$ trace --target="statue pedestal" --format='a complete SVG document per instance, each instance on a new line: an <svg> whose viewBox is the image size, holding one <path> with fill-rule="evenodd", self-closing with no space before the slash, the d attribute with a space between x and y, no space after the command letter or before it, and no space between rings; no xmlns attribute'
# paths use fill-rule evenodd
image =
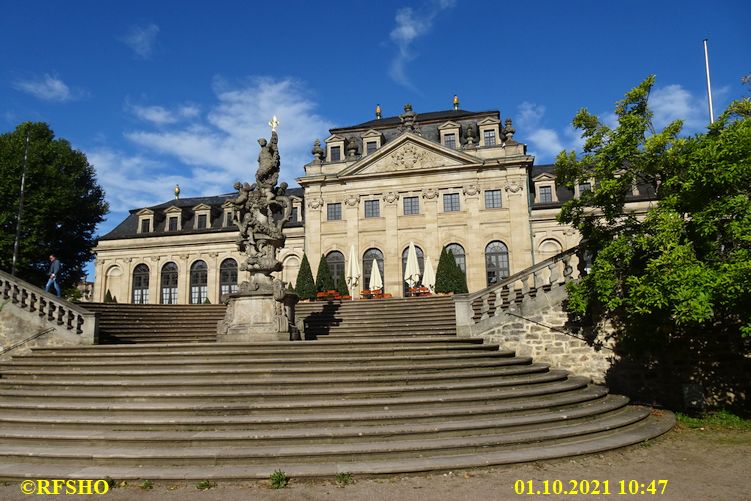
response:
<svg viewBox="0 0 751 501"><path fill-rule="evenodd" d="M277 292L276 297L283 296L277 300L273 290L262 286L257 290L237 292L229 295L225 317L218 325L218 342L290 341L295 337L294 328L290 330L290 325L294 325L294 305L298 299L296 294L285 291L281 294Z"/></svg>

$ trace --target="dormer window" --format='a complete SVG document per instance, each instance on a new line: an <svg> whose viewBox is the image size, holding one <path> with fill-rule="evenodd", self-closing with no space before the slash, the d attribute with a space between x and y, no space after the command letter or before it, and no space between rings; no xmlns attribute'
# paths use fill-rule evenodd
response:
<svg viewBox="0 0 751 501"><path fill-rule="evenodd" d="M460 144L459 140L460 134L460 126L458 122L449 121L438 127L440 135L440 140L441 144L450 149L456 149Z"/></svg>
<svg viewBox="0 0 751 501"><path fill-rule="evenodd" d="M137 230L138 233L152 233L154 226L154 212L149 209L143 209L137 213L139 218Z"/></svg>
<svg viewBox="0 0 751 501"><path fill-rule="evenodd" d="M205 229L210 228L212 224L210 216L211 216L211 207L206 204L200 204L194 207L193 206L194 220L193 229Z"/></svg>
<svg viewBox="0 0 751 501"><path fill-rule="evenodd" d="M493 117L487 117L478 123L480 147L490 147L500 145L500 120Z"/></svg>
<svg viewBox="0 0 751 501"><path fill-rule="evenodd" d="M225 209L224 214L224 222L223 226L225 227L229 227L233 224L234 216L234 211L231 209Z"/></svg>
<svg viewBox="0 0 751 501"><path fill-rule="evenodd" d="M555 175L549 172L545 172L533 178L534 188L536 196L535 203L557 203L558 201L556 190L555 179L556 179Z"/></svg>
<svg viewBox="0 0 751 501"><path fill-rule="evenodd" d="M364 156L370 155L374 153L382 146L383 142L383 138L381 133L373 129L369 130L361 136L363 144Z"/></svg>
<svg viewBox="0 0 751 501"><path fill-rule="evenodd" d="M326 139L326 158L328 162L341 162L344 158L345 141L345 137L335 134Z"/></svg>
<svg viewBox="0 0 751 501"><path fill-rule="evenodd" d="M180 231L182 228L182 211L179 207L171 206L165 210L166 221L165 226L165 231L171 231L169 232Z"/></svg>

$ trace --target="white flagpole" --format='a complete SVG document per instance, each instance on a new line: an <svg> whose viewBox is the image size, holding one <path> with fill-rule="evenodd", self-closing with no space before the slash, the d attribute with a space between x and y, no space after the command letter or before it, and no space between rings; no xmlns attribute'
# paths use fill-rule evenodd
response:
<svg viewBox="0 0 751 501"><path fill-rule="evenodd" d="M704 39L703 43L704 47L705 62L706 74L707 85L708 101L710 120L710 124L714 123L713 106L711 89L710 72L709 68L708 49L708 39Z"/></svg>

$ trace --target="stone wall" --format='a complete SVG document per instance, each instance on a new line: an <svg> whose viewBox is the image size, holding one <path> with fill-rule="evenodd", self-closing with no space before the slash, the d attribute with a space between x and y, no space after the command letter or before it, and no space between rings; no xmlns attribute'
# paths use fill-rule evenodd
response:
<svg viewBox="0 0 751 501"><path fill-rule="evenodd" d="M582 334L574 334L569 318L562 305L565 298L565 289L561 286L546 292L541 291L533 298L527 298L511 311L506 311L475 324L468 335L483 338L489 342L499 344L502 349L510 349L516 351L517 356L530 356L537 362L548 363L552 368L563 369L577 375L590 377L595 383L605 383L607 373L614 359L612 347L602 330L597 336L577 328Z"/></svg>

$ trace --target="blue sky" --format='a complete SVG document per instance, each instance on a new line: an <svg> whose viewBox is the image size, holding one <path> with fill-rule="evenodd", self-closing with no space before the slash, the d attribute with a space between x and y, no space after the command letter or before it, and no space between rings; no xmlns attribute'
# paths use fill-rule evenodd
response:
<svg viewBox="0 0 751 501"><path fill-rule="evenodd" d="M4 132L27 120L48 122L56 133L86 153L106 191L112 212L99 231L104 234L123 219L129 209L167 201L178 182L184 197L230 192L234 180L253 180L258 149L256 138L268 135L268 119L278 115L283 178L290 182L301 175L315 138L325 139L329 128L372 120L377 102L386 116L399 114L404 103L411 102L417 113L451 108L452 95L459 94L462 109L477 111L496 109L514 120L517 140L527 143L538 164L551 162L559 150L580 144L569 122L582 106L610 120L615 101L649 74L658 75L652 97L656 126L683 117L688 134L702 130L707 120L702 40L708 37L716 114L735 98L750 95L739 79L751 71L751 1L629 1L513 2L450 0L355 2L335 1L237 2L137 1L5 2L0 20L0 131Z"/></svg>

